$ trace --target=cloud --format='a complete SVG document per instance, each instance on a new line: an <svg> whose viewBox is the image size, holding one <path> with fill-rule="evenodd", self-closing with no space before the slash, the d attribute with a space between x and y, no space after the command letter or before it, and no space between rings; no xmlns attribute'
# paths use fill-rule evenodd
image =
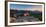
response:
<svg viewBox="0 0 46 27"><path fill-rule="evenodd" d="M42 11L42 5L32 5L31 7L23 8L17 8L14 10L25 10L34 11L38 10L36 11Z"/></svg>

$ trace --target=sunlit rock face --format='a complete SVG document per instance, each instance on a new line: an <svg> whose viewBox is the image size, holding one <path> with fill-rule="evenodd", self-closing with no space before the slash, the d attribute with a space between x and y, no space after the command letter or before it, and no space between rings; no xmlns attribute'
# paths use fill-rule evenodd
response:
<svg viewBox="0 0 46 27"><path fill-rule="evenodd" d="M29 13L24 13L24 16L29 16Z"/></svg>

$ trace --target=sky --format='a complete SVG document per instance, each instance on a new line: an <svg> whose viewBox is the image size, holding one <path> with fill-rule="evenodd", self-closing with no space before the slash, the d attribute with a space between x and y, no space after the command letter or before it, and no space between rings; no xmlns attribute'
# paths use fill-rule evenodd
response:
<svg viewBox="0 0 46 27"><path fill-rule="evenodd" d="M19 4L10 4L10 9L17 10L27 10L36 11L34 10L42 11L42 5L31 5Z"/></svg>
<svg viewBox="0 0 46 27"><path fill-rule="evenodd" d="M33 5L28 5L16 4L10 4L10 8L13 9L22 9L29 8Z"/></svg>

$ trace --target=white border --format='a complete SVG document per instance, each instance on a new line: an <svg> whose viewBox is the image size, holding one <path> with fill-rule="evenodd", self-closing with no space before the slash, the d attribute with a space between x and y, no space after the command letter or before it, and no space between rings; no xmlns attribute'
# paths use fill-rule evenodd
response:
<svg viewBox="0 0 46 27"><path fill-rule="evenodd" d="M8 25L16 25L27 24L33 24L44 23L44 4L40 4L30 3L26 3L14 2L8 2ZM10 16L9 18L10 14L10 4L21 4L32 5L42 5L42 21L34 22L29 22L17 23L10 23Z"/></svg>

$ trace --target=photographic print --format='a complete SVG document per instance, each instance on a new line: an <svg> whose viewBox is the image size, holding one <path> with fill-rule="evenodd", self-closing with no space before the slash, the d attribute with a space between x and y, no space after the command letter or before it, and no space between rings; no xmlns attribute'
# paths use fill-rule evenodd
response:
<svg viewBox="0 0 46 27"><path fill-rule="evenodd" d="M44 23L44 4L31 3L27 3L19 2L8 2L8 25L16 25L29 24L35 24Z"/></svg>

